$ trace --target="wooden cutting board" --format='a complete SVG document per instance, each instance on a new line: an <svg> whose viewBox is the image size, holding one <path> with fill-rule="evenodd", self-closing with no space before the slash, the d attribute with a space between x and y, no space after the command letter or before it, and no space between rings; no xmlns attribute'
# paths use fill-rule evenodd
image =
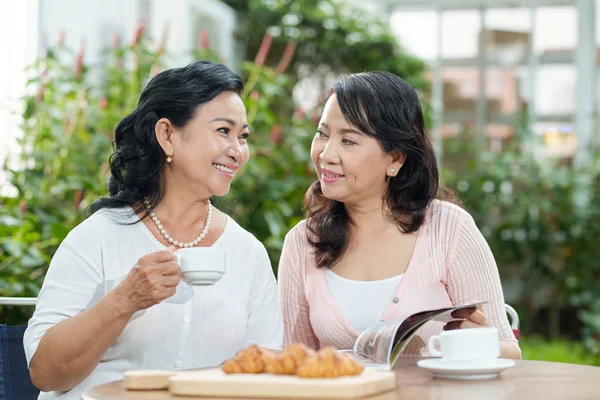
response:
<svg viewBox="0 0 600 400"><path fill-rule="evenodd" d="M169 385L169 378L177 373L173 371L161 370L136 370L132 371L129 371L124 374L124 386L129 390L157 390L168 389Z"/></svg>
<svg viewBox="0 0 600 400"><path fill-rule="evenodd" d="M266 374L225 374L220 368L197 371L181 372L169 377L169 390L172 394L179 395L211 397L231 397L284 398L288 397L299 398L351 398L364 397L390 390L395 389L395 373L388 371L377 371L367 368L361 375L357 376L326 379L300 378L296 376L290 376Z"/></svg>

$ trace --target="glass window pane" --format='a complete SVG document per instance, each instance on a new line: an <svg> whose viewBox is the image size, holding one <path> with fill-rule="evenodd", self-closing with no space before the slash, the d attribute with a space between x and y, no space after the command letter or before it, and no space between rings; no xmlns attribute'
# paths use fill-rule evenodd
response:
<svg viewBox="0 0 600 400"><path fill-rule="evenodd" d="M574 112L575 108L576 71L574 65L550 65L544 66L540 65L536 72L536 108L538 116L557 114L558 115L570 114Z"/></svg>
<svg viewBox="0 0 600 400"><path fill-rule="evenodd" d="M450 114L455 113L463 118L468 115L473 119L479 93L478 80L478 72L476 67L445 67L442 73L444 84L444 112ZM510 115L517 110L519 94L519 77L516 70L505 68L489 67L486 73L486 85L487 110L489 114L503 116Z"/></svg>
<svg viewBox="0 0 600 400"><path fill-rule="evenodd" d="M485 46L489 62L506 66L514 66L518 64L527 62L528 57L531 26L531 13L529 8L518 8L514 9L491 9L486 12L486 37Z"/></svg>
<svg viewBox="0 0 600 400"><path fill-rule="evenodd" d="M531 28L530 8L512 8L510 9L488 9L486 15L486 29L495 29L522 32L529 32Z"/></svg>
<svg viewBox="0 0 600 400"><path fill-rule="evenodd" d="M442 13L442 54L443 58L473 58L477 56L478 46L478 38L481 27L481 20L478 10L461 10L457 11L446 11Z"/></svg>
<svg viewBox="0 0 600 400"><path fill-rule="evenodd" d="M574 50L577 43L577 16L576 9L570 5L565 7L539 7L537 13L537 19L535 37L535 48L537 53L560 50Z"/></svg>
<svg viewBox="0 0 600 400"><path fill-rule="evenodd" d="M431 11L404 11L400 9L394 12L390 19L390 23L393 34L398 38L402 47L410 53L425 60L432 60L436 58L437 40L437 16L435 12Z"/></svg>

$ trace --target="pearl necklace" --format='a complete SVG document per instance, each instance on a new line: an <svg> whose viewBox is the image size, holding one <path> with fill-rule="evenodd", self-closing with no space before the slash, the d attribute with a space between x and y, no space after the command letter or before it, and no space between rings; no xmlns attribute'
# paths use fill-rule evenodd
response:
<svg viewBox="0 0 600 400"><path fill-rule="evenodd" d="M204 227L199 236L191 242L185 243L181 241L176 240L168 234L166 230L163 226L161 222L155 214L148 200L144 198L143 202L149 214L148 214L157 227L164 239L175 246L181 248L190 248L198 245L206 236L210 228L212 217L213 208L210 200L208 203L208 210L206 219Z"/></svg>

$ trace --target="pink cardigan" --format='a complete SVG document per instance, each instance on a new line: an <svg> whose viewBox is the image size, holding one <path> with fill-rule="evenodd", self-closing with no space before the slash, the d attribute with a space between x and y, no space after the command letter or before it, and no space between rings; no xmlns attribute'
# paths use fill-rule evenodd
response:
<svg viewBox="0 0 600 400"><path fill-rule="evenodd" d="M416 245L403 279L382 314L381 321L399 318L421 311L481 301L490 302L483 306L483 311L491 325L499 329L501 340L509 341L518 345L507 318L504 307L504 299L497 268L492 252L469 214L461 208L451 203L435 200L429 208L425 222L418 231ZM351 349L358 334L348 323L340 309L329 293L323 270L316 267L312 248L308 242L306 222L301 220L286 236L280 261L278 274L284 321L284 345L300 342L316 349L326 346L333 346L339 349ZM419 330L402 356L427 356L426 343L430 337L442 332L443 322L429 322ZM394 297L398 298L394 304Z"/></svg>

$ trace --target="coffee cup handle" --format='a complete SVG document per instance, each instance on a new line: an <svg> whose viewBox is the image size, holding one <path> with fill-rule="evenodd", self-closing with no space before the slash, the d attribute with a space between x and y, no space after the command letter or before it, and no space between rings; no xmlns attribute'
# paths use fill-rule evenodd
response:
<svg viewBox="0 0 600 400"><path fill-rule="evenodd" d="M428 349L431 354L438 357L442 357L442 355L441 351L437 350L436 345L436 343L439 343L441 349L441 344L439 335L438 335L430 337L428 343Z"/></svg>

